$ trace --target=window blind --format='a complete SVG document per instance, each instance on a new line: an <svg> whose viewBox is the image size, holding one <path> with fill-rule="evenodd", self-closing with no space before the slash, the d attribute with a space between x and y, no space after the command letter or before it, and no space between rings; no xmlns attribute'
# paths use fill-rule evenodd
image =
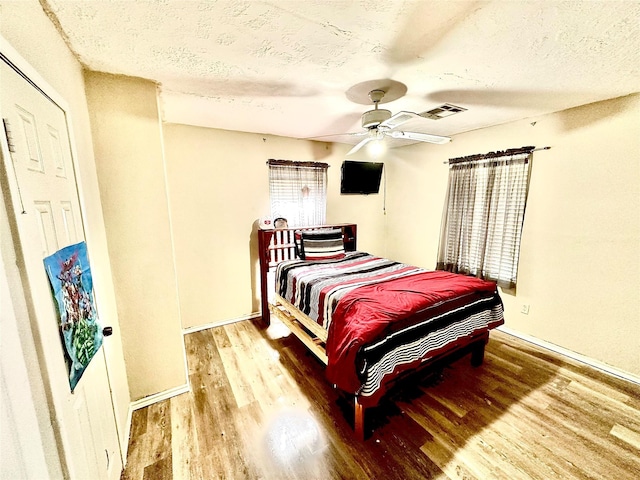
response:
<svg viewBox="0 0 640 480"><path fill-rule="evenodd" d="M280 217L287 219L288 225L294 227L321 225L326 222L326 206L327 172L328 164L317 162L302 162L282 160L268 160L271 213L273 219Z"/></svg>
<svg viewBox="0 0 640 480"><path fill-rule="evenodd" d="M521 236L528 191L533 146L517 150L450 160L449 182L443 217L437 267L439 269L472 275L497 282L504 289L515 289Z"/></svg>

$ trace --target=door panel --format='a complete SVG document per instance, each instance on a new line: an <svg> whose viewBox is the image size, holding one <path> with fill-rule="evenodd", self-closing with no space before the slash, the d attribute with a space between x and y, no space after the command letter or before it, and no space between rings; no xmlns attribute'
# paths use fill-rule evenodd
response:
<svg viewBox="0 0 640 480"><path fill-rule="evenodd" d="M49 141L50 148L51 150L51 154L56 171L56 176L63 178L66 178L65 162L64 162L62 145L61 144L59 133L54 127L48 125Z"/></svg>
<svg viewBox="0 0 640 480"><path fill-rule="evenodd" d="M76 224L73 213L72 206L71 202L65 201L61 201L61 212L63 220L63 224L65 229L65 237L66 244L71 244L78 243L81 239L78 235L76 228Z"/></svg>
<svg viewBox="0 0 640 480"><path fill-rule="evenodd" d="M35 220L39 227L41 251L43 258L48 255L58 250L58 244L51 203L47 201L35 201L34 206Z"/></svg>
<svg viewBox="0 0 640 480"><path fill-rule="evenodd" d="M19 129L22 134L23 146L25 154L25 159L27 160L28 168L34 171L43 172L44 168L39 148L39 144L37 136L37 132L35 124L35 119L32 113L16 104L16 108L21 128Z"/></svg>
<svg viewBox="0 0 640 480"><path fill-rule="evenodd" d="M71 153L66 113L36 89L4 62L0 60L0 112L12 127L14 144L10 158L4 158L4 173L9 189L16 229L15 237L19 239L21 256L18 261L28 297L27 302L33 315L30 319L39 358L39 371L31 371L31 375L42 375L49 388L55 424L59 427L61 445L70 477L111 480L119 478L122 465L103 349L98 350L72 395L60 337L57 312L42 260L59 249L83 240L84 232Z"/></svg>

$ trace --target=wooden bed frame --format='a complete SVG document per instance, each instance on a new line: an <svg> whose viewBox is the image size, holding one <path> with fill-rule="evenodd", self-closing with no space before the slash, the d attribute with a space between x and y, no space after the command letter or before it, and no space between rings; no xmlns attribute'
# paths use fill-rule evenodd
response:
<svg viewBox="0 0 640 480"><path fill-rule="evenodd" d="M325 346L327 332L313 320L275 292L275 283L269 281L269 275L274 272L278 264L283 261L296 258L294 235L296 231L326 228L342 228L345 247L346 251L355 251L357 243L357 226L353 224L333 224L311 227L262 230L258 231L262 318L263 322L267 327L270 323L270 314L274 315L286 325L297 338L326 366L328 362ZM464 344L423 362L417 370L421 370L441 364L446 360L451 361L471 352L471 364L478 367L483 362L485 346L490 333L486 332L472 338ZM359 403L358 395L354 395L354 429L356 437L360 440L364 440L364 407ZM269 296L270 292L273 296L270 301ZM404 379L407 375L403 375L399 378Z"/></svg>

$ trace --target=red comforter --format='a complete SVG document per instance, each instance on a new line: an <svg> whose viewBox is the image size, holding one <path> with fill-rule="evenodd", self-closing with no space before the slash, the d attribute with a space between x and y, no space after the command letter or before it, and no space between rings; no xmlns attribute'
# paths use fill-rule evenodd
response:
<svg viewBox="0 0 640 480"><path fill-rule="evenodd" d="M443 312L451 310L479 299L494 295L496 291L495 283L467 276L440 271L424 271L417 274L359 287L346 294L337 304L329 330L326 348L329 361L326 374L329 380L344 390L356 393L362 382L357 376L356 359L359 349L395 331L400 330L418 322L426 322Z"/></svg>

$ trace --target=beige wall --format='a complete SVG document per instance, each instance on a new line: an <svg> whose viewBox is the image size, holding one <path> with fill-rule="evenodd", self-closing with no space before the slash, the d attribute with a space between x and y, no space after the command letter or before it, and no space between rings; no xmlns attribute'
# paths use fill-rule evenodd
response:
<svg viewBox="0 0 640 480"><path fill-rule="evenodd" d="M341 163L349 147L280 137L168 124L164 128L166 158L180 300L183 328L220 323L259 312L259 299L256 220L269 214L268 168L265 162L270 158L329 162L328 179L327 222L357 222L359 231L359 248L384 255L384 217L382 213L383 195L357 196L341 196L339 192Z"/></svg>
<svg viewBox="0 0 640 480"><path fill-rule="evenodd" d="M115 334L104 341L104 349L107 360L119 434L126 447L127 422L130 397L122 351L122 342L112 280L92 146L91 134L81 66L64 43L36 0L16 2L0 1L0 33L20 54L69 104L71 124L75 138L77 175L80 185L80 196L85 223L85 233L90 256L98 311L102 322L113 326Z"/></svg>
<svg viewBox="0 0 640 480"><path fill-rule="evenodd" d="M584 106L557 113L458 135L451 144L444 146L413 146L402 148L388 164L389 191L387 237L389 256L430 268L435 266L441 217L448 176L447 166L441 163L449 158L527 145L550 146L550 150L535 153L522 242L516 295L503 294L507 327L552 343L638 376L640 372L640 134L640 94ZM523 304L531 305L529 315L519 313Z"/></svg>
<svg viewBox="0 0 640 480"><path fill-rule="evenodd" d="M124 352L131 395L134 400L187 385L184 345L181 330L167 194L165 179L162 132L158 114L156 84L145 80L86 71L85 78L96 162L113 275L113 281L118 300L118 313L121 320Z"/></svg>

